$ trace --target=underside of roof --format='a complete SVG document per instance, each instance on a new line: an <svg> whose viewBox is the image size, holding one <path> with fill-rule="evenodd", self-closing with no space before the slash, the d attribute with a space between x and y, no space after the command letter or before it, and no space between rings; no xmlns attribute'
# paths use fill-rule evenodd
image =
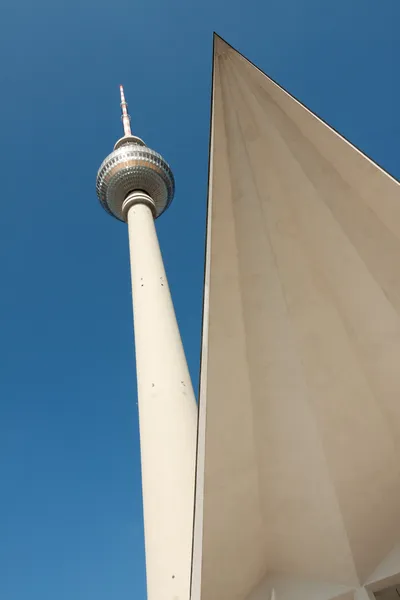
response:
<svg viewBox="0 0 400 600"><path fill-rule="evenodd" d="M215 40L206 271L192 600L235 600L279 598L279 584L265 587L265 594L256 592L263 581L281 578L330 584L331 593L317 598L348 597L346 590L365 584L400 539L400 185L391 177L217 36Z"/></svg>

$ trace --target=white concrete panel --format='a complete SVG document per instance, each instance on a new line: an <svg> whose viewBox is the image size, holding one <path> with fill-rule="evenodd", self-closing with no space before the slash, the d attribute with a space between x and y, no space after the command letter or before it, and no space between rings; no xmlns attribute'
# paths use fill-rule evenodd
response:
<svg viewBox="0 0 400 600"><path fill-rule="evenodd" d="M354 600L354 591L345 586L322 582L312 582L299 579L281 578L275 577L267 578L248 596L247 600L269 600L271 592L274 591L276 600Z"/></svg>
<svg viewBox="0 0 400 600"><path fill-rule="evenodd" d="M197 492L202 508L202 544L198 544L193 560L198 570L195 600L244 600L265 576L279 575L359 589L400 539L400 232L400 184L217 37L216 41L207 263L207 287L203 355L206 374L202 376L200 413L203 424L200 447L205 466Z"/></svg>
<svg viewBox="0 0 400 600"><path fill-rule="evenodd" d="M369 584L375 583L390 578L398 576L399 578L397 583L400 583L400 544L396 544L392 551L388 554L382 562L368 578L366 583Z"/></svg>

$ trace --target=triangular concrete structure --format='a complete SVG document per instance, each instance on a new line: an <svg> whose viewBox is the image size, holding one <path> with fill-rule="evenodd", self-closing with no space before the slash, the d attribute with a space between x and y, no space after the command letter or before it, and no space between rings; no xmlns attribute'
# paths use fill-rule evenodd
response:
<svg viewBox="0 0 400 600"><path fill-rule="evenodd" d="M206 273L204 315L192 600L245 600L264 577L275 574L360 588L400 538L400 184L218 37L215 42Z"/></svg>

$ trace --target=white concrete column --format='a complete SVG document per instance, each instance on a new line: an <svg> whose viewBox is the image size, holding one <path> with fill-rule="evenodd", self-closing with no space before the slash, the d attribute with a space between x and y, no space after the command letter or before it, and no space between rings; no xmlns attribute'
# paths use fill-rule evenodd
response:
<svg viewBox="0 0 400 600"><path fill-rule="evenodd" d="M197 407L165 272L152 213L148 205L138 203L128 208L128 220L133 303L141 451L146 560L148 600L189 600L193 524Z"/></svg>

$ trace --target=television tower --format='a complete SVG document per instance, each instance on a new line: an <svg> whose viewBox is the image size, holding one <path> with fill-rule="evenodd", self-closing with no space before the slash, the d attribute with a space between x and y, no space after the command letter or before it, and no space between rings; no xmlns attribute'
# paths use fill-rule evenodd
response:
<svg viewBox="0 0 400 600"><path fill-rule="evenodd" d="M114 150L102 163L97 174L97 194L104 209L113 216L128 223L134 322L142 475L147 585L148 600L189 600L193 527L195 465L197 422L197 407L161 254L154 222L168 207L174 196L174 179L171 169L161 155L147 147L143 141L131 133L130 119L122 85L120 89L124 136L115 143Z"/></svg>

